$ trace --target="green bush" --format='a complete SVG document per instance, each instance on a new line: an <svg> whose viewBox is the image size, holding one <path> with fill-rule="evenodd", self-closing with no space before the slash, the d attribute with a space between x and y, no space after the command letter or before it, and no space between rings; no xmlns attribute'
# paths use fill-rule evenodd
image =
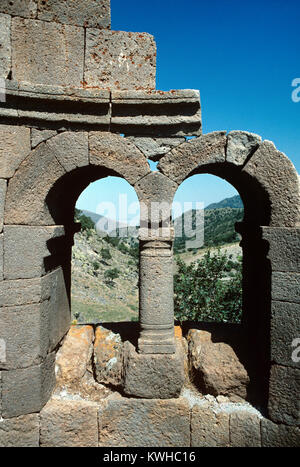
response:
<svg viewBox="0 0 300 467"><path fill-rule="evenodd" d="M102 248L101 251L101 257L105 260L110 260L112 257L110 252L108 248Z"/></svg>
<svg viewBox="0 0 300 467"><path fill-rule="evenodd" d="M115 279L119 276L119 272L117 268L112 268L114 269L110 269L104 272L104 278L109 281L113 281Z"/></svg>
<svg viewBox="0 0 300 467"><path fill-rule="evenodd" d="M97 271L99 269L100 265L97 261L94 261L92 264L94 270Z"/></svg>
<svg viewBox="0 0 300 467"><path fill-rule="evenodd" d="M95 229L94 223L91 218L84 215L81 211L76 208L75 207L75 211L74 218L75 222L80 222L81 224L81 231L86 232L88 232Z"/></svg>
<svg viewBox="0 0 300 467"><path fill-rule="evenodd" d="M209 249L202 259L187 265L178 257L177 262L178 271L174 278L174 289L175 295L174 300L175 314L175 318L181 322L186 320L201 321L206 321L231 322L236 323L240 322L242 306L242 265L241 260L235 263L228 259L226 255L219 252L213 256Z"/></svg>

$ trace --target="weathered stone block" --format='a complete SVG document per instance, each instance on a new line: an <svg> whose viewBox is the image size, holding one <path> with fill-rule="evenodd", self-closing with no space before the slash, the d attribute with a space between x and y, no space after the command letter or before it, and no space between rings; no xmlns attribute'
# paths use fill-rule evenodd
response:
<svg viewBox="0 0 300 467"><path fill-rule="evenodd" d="M184 380L184 367L182 347L176 342L176 354L138 354L132 344L127 341L124 345L124 393L131 396L153 399L157 398L162 399L174 398L179 396Z"/></svg>
<svg viewBox="0 0 300 467"><path fill-rule="evenodd" d="M47 355L49 338L48 337L48 320L49 318L41 304L32 304L30 305L25 305L0 308L0 338L5 344L6 354L5 362L0 362L0 368L8 370L10 369L25 368L31 366L40 364L43 359Z"/></svg>
<svg viewBox="0 0 300 467"><path fill-rule="evenodd" d="M60 266L59 268L41 278L41 292L43 313L49 317L49 348L51 352L58 344L69 330L71 319L71 315L69 295L66 285L62 268Z"/></svg>
<svg viewBox="0 0 300 467"><path fill-rule="evenodd" d="M137 194L140 202L141 212L140 226L149 226L151 224L152 229L158 229L159 225L166 227L170 226L170 221L172 213L172 205L174 196L178 188L177 183L171 181L170 179L159 172L152 172L137 182L135 188ZM156 235L160 235L158 231Z"/></svg>
<svg viewBox="0 0 300 467"><path fill-rule="evenodd" d="M89 164L88 145L88 133L84 132L65 132L51 139L46 143L51 152L52 152L67 172L68 172L79 167L87 166Z"/></svg>
<svg viewBox="0 0 300 467"><path fill-rule="evenodd" d="M2 372L2 414L3 418L10 418L35 412L39 412L49 399L54 388L55 384L55 374L54 370L55 362L55 353L48 355L44 362L40 365L27 368Z"/></svg>
<svg viewBox="0 0 300 467"><path fill-rule="evenodd" d="M231 413L229 422L230 428L230 446L235 447L261 447L261 427L260 429L261 422L260 418L255 414L254 414L245 410Z"/></svg>
<svg viewBox="0 0 300 467"><path fill-rule="evenodd" d="M269 245L268 257L271 262L273 271L288 272L300 272L300 229L286 228L278 228L262 227L262 231L263 233L262 238L268 241Z"/></svg>
<svg viewBox="0 0 300 467"><path fill-rule="evenodd" d="M90 163L93 165L106 167L111 170L124 177L130 184L134 185L137 181L148 173L150 173L150 168L146 159L133 143L118 135L106 132L89 132Z"/></svg>
<svg viewBox="0 0 300 467"><path fill-rule="evenodd" d="M54 214L49 212L49 208L46 199L51 188L59 178L65 174L65 170L56 158L54 153L48 145L44 143L31 152L30 156L26 158L21 165L12 180L7 191L7 197L5 211L5 224L50 225L57 223L53 219Z"/></svg>
<svg viewBox="0 0 300 467"><path fill-rule="evenodd" d="M190 440L190 423L189 408L185 401L181 399L172 400L147 400L127 399L123 398L121 399L108 401L107 406L99 410L99 446L112 447L188 447Z"/></svg>
<svg viewBox="0 0 300 467"><path fill-rule="evenodd" d="M7 186L7 182L5 179L1 179L0 177L0 233L1 233L3 229L3 225L4 213L5 199Z"/></svg>
<svg viewBox="0 0 300 467"><path fill-rule="evenodd" d="M100 86L101 88L120 89L155 89L156 62L156 47L154 39L150 34L144 33L135 33L119 31L113 31L93 29L87 29L86 34L86 44L85 79L88 86Z"/></svg>
<svg viewBox="0 0 300 467"><path fill-rule="evenodd" d="M247 162L242 171L251 177L255 178L263 190L269 194L272 208L270 214L270 221L269 225L272 227L295 227L300 221L300 194L297 171L290 160L282 153L277 150L272 142L268 141L263 141Z"/></svg>
<svg viewBox="0 0 300 467"><path fill-rule="evenodd" d="M261 427L262 447L300 447L300 428L296 427L287 426L282 424L278 425L267 419L262 419L261 423Z"/></svg>
<svg viewBox="0 0 300 467"><path fill-rule="evenodd" d="M285 302L272 301L271 322L271 359L273 362L287 366L291 366L300 368L300 363L293 359L293 353L296 349L293 345L293 341L299 337L300 331L300 304Z"/></svg>
<svg viewBox="0 0 300 467"><path fill-rule="evenodd" d="M57 134L58 133L54 130L39 130L32 128L31 131L31 145L32 149L33 149L41 143L51 138Z"/></svg>
<svg viewBox="0 0 300 467"><path fill-rule="evenodd" d="M190 330L187 338L189 346L189 356L193 377L195 384L199 386L200 390L205 394L232 396L238 396L242 398L246 398L249 379L247 372L243 365L238 358L231 346L223 342L213 342L210 332L193 329Z"/></svg>
<svg viewBox="0 0 300 467"><path fill-rule="evenodd" d="M70 24L78 26L97 28L110 28L110 0L85 0L85 3L80 0L47 0L46 2L43 0L38 0L38 19L49 21L53 21L65 24Z"/></svg>
<svg viewBox="0 0 300 467"><path fill-rule="evenodd" d="M214 412L209 403L205 403L200 406L195 405L192 410L191 423L191 447L226 447L230 446L229 429L229 414L225 412Z"/></svg>
<svg viewBox="0 0 300 467"><path fill-rule="evenodd" d="M98 447L98 404L85 401L71 401L73 402L52 400L43 408L40 415L41 419L40 443L41 447Z"/></svg>
<svg viewBox="0 0 300 467"><path fill-rule="evenodd" d="M0 12L9 14L10 15L14 15L26 18L35 18L37 13L37 5L36 0L1 0L0 8Z"/></svg>
<svg viewBox="0 0 300 467"><path fill-rule="evenodd" d="M220 163L225 162L225 148L227 143L226 132L220 131L207 134L191 140L179 146L161 158L158 167L165 175L180 184L194 171L201 165L202 167L209 164ZM189 157L185 157L187 153Z"/></svg>
<svg viewBox="0 0 300 467"><path fill-rule="evenodd" d="M0 420L2 417L2 383L1 370L0 373ZM0 341L0 362L2 361L3 357L4 343Z"/></svg>
<svg viewBox="0 0 300 467"><path fill-rule="evenodd" d="M226 151L226 161L232 163L236 165L242 166L246 162L248 157L257 149L261 141L261 137L255 134L247 132L241 131L233 131L228 134L228 141Z"/></svg>
<svg viewBox="0 0 300 467"><path fill-rule="evenodd" d="M101 326L97 326L95 333L94 354L94 366L96 379L99 383L104 384L112 385L117 387L122 385L123 379L122 371L123 369L123 344L121 340L120 334L115 333Z"/></svg>
<svg viewBox="0 0 300 467"><path fill-rule="evenodd" d="M277 423L283 423L289 425L300 425L300 402L299 398L300 390L300 370L296 368L292 368L276 365L272 365L271 369L269 391L269 398L268 409L270 418Z"/></svg>
<svg viewBox="0 0 300 467"><path fill-rule="evenodd" d="M3 234L0 234L0 281L2 281L4 277L4 262L3 245Z"/></svg>
<svg viewBox="0 0 300 467"><path fill-rule="evenodd" d="M294 303L300 303L300 273L290 272L276 272L276 271L272 273L272 298L273 300L293 302Z"/></svg>
<svg viewBox="0 0 300 467"><path fill-rule="evenodd" d="M1 306L6 307L10 307L22 305L39 303L41 300L41 281L40 277L35 279L15 280L7 280L0 283Z"/></svg>
<svg viewBox="0 0 300 467"><path fill-rule="evenodd" d="M12 177L15 171L21 163L30 152L31 148L30 143L30 128L7 125L0 125L0 178L8 178Z"/></svg>
<svg viewBox="0 0 300 467"><path fill-rule="evenodd" d="M161 138L139 137L129 136L128 139L134 143L142 152L146 158L155 161L159 160L163 155L169 152L173 148L185 142L185 138Z"/></svg>
<svg viewBox="0 0 300 467"><path fill-rule="evenodd" d="M0 14L0 77L7 78L10 72L11 68L11 43L10 39L11 17L3 14Z"/></svg>
<svg viewBox="0 0 300 467"><path fill-rule="evenodd" d="M31 414L9 419L0 419L0 447L39 447L39 418L38 414Z"/></svg>
<svg viewBox="0 0 300 467"><path fill-rule="evenodd" d="M200 98L199 91L195 90L183 90L161 91L149 90L145 91L132 89L128 90L115 90L113 89L111 93L112 107L111 130L115 132L124 133L127 137L130 136L136 137L137 135L146 136L152 135L157 138L169 136L183 137L190 136L199 136L202 132L202 127Z"/></svg>
<svg viewBox="0 0 300 467"><path fill-rule="evenodd" d="M67 384L73 382L79 382L83 377L91 363L91 360L93 349L94 331L92 326L71 326L62 346L57 354L56 363L56 373L59 383L63 383Z"/></svg>
<svg viewBox="0 0 300 467"><path fill-rule="evenodd" d="M12 69L13 79L20 81L26 81L31 83L44 84L55 84L63 86L74 86L81 87L83 79L84 49L84 30L75 26L65 25L28 19L16 18L12 18Z"/></svg>
<svg viewBox="0 0 300 467"><path fill-rule="evenodd" d="M45 274L47 268L45 266L45 259L51 255L47 244L51 239L55 239L64 235L64 227L60 226L44 227L18 226L4 226L4 273L5 279L22 279L38 277Z"/></svg>

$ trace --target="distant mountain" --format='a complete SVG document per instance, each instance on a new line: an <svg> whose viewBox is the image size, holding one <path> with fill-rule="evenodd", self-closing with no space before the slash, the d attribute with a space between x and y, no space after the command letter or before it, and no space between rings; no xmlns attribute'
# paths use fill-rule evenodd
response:
<svg viewBox="0 0 300 467"><path fill-rule="evenodd" d="M82 214L83 214L91 219L94 223L95 225L103 216L100 215L96 213L92 212L88 210L80 210Z"/></svg>
<svg viewBox="0 0 300 467"><path fill-rule="evenodd" d="M87 217L89 217L95 225L95 229L100 236L106 236L108 231L110 232L115 231L117 232L117 236L119 236L118 232L123 232L120 236L126 236L126 228L127 228L126 224L115 221L111 219L106 218L106 217L90 211L88 210L80 210L81 213ZM132 229L131 227L127 229Z"/></svg>
<svg viewBox="0 0 300 467"><path fill-rule="evenodd" d="M206 210L218 209L223 208L243 209L244 208L243 203L240 196L238 195L232 197L223 199L222 201L208 205L205 209Z"/></svg>
<svg viewBox="0 0 300 467"><path fill-rule="evenodd" d="M242 201L239 194L216 203L212 203L204 209L204 247L211 246L223 245L227 243L233 243L239 241L239 236L235 231L234 226L236 222L242 221L244 212ZM124 224L109 220L105 217L87 210L80 211L94 222L97 233L102 237L107 235L103 230L115 231L117 237L123 237L125 242L132 246L137 243L138 227L128 227ZM185 250L187 240L193 240L194 236L186 235L188 233L181 230L184 225L184 219L191 215L192 219L189 228L195 230L196 216L196 211L193 210L183 214L174 220L175 235L174 250L177 253ZM198 228L203 228L203 225ZM107 224L109 221L109 227Z"/></svg>

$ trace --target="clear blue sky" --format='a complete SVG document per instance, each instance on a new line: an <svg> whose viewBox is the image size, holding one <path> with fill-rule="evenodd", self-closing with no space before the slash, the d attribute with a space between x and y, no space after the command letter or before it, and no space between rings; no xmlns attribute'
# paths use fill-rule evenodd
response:
<svg viewBox="0 0 300 467"><path fill-rule="evenodd" d="M208 0L165 1L159 0L111 0L112 14L112 29L137 32L148 32L154 35L157 43L157 89L165 90L190 88L200 90L204 133L217 130L247 130L261 135L263 139L272 140L280 151L286 153L300 174L300 104L292 101L292 81L300 76L300 2L296 0L268 0L264 1ZM202 175L187 181L178 194L178 198L190 201L202 201L206 204L236 194L234 189L216 177ZM119 185L108 181L97 182L83 193L78 201L78 207L93 210L103 197L109 200ZM120 184L123 193L125 184Z"/></svg>

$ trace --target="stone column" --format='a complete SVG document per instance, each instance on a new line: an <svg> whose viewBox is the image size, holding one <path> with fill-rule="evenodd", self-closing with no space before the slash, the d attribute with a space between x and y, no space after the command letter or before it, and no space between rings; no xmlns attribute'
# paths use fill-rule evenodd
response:
<svg viewBox="0 0 300 467"><path fill-rule="evenodd" d="M173 233L168 237L140 237L140 323L141 329L138 344L138 352L144 354L175 354L174 329L173 279L173 257L172 253L173 237Z"/></svg>

